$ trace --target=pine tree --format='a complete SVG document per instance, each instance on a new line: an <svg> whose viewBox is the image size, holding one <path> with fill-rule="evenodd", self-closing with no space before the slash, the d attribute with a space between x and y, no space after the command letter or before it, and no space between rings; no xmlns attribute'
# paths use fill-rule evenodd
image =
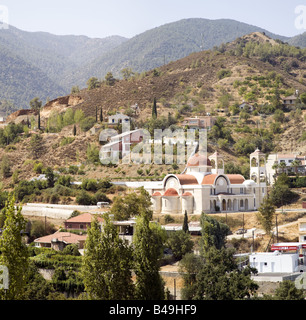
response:
<svg viewBox="0 0 306 320"><path fill-rule="evenodd" d="M28 253L26 246L22 240L22 232L26 227L26 222L21 213L23 207L17 207L15 210L15 198L13 195L9 195L8 199L2 213L6 216L3 228L3 233L0 239L0 265L4 265L8 268L9 276L9 288L6 293L0 288L0 299L15 300L22 299L26 284L28 267L29 266Z"/></svg>

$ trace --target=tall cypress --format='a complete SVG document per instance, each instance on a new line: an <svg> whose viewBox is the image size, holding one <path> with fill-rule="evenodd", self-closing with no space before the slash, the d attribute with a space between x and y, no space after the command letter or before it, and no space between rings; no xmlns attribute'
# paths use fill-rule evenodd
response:
<svg viewBox="0 0 306 320"><path fill-rule="evenodd" d="M188 222L188 217L186 209L184 215L183 228L182 226L183 231L187 233L188 231L189 233Z"/></svg>
<svg viewBox="0 0 306 320"><path fill-rule="evenodd" d="M152 116L155 120L157 117L157 109L156 102L156 98L154 98L152 110Z"/></svg>

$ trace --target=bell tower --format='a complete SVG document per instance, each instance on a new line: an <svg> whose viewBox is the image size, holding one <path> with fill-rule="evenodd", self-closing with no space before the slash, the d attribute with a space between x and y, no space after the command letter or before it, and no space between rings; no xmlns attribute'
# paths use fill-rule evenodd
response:
<svg viewBox="0 0 306 320"><path fill-rule="evenodd" d="M258 148L251 154L250 155L250 179L254 180L258 185L262 182L266 183L266 158L264 153L262 153Z"/></svg>
<svg viewBox="0 0 306 320"><path fill-rule="evenodd" d="M224 174L224 159L222 155L216 151L216 152L209 157L210 162L211 160L212 169L213 170L211 170L213 174Z"/></svg>

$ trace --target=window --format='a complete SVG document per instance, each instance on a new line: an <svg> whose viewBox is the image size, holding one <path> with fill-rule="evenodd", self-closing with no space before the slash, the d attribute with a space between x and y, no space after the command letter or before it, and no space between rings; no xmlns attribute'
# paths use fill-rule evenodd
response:
<svg viewBox="0 0 306 320"><path fill-rule="evenodd" d="M267 266L267 262L264 262L264 266Z"/></svg>
<svg viewBox="0 0 306 320"><path fill-rule="evenodd" d="M83 229L84 227L84 225L82 224L80 224L80 229Z"/></svg>
<svg viewBox="0 0 306 320"><path fill-rule="evenodd" d="M245 205L244 204L243 200L240 200L240 206L241 208Z"/></svg>

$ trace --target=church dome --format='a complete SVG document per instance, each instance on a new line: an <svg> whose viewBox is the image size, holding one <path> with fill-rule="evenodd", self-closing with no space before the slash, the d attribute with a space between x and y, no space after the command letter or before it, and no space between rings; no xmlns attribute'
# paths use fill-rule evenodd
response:
<svg viewBox="0 0 306 320"><path fill-rule="evenodd" d="M192 167L207 166L211 166L211 163L209 159L204 155L195 154L194 156L190 157L187 163L187 167Z"/></svg>
<svg viewBox="0 0 306 320"><path fill-rule="evenodd" d="M181 195L185 197L186 196L191 196L193 195L189 192L185 192Z"/></svg>

